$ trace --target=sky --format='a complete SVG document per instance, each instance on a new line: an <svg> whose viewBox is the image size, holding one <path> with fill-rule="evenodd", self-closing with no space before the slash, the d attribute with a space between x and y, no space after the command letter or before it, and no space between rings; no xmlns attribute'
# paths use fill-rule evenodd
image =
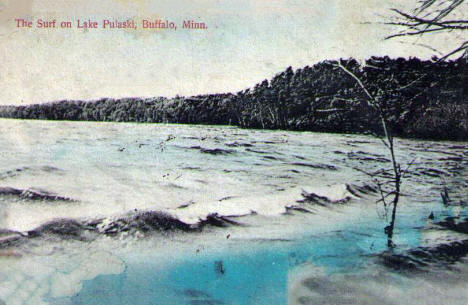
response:
<svg viewBox="0 0 468 305"><path fill-rule="evenodd" d="M289 66L296 68L314 64L320 60L353 57L362 59L375 55L430 58L435 52L420 45L429 44L443 53L456 46L455 38L445 36L419 37L409 40L384 40L385 36L397 32L392 26L379 24L390 12L390 8L409 8L406 0L170 0L39 0L1 0L0 5L0 104L28 104L70 99L92 100L103 97L139 97L187 95L240 91L272 77ZM138 29L101 29L103 19L135 20ZM142 29L141 23L142 19L172 21L179 27L175 30ZM42 29L34 27L38 20L72 21L73 29L56 28ZM207 30L185 30L180 27L185 19L207 24ZM99 29L76 29L76 19L98 21ZM33 28L17 28L15 21L19 17L33 22Z"/></svg>

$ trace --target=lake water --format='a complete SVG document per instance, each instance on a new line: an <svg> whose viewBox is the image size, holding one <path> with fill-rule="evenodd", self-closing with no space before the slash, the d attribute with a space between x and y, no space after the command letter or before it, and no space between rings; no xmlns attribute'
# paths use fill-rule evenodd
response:
<svg viewBox="0 0 468 305"><path fill-rule="evenodd" d="M387 249L382 206L376 204L377 194L353 194L350 190L371 184L372 179L362 173L388 166L386 149L379 140L371 136L252 130L229 127L145 124L0 120L0 187L20 190L22 195L7 193L0 194L0 229L27 233L54 219L99 220L106 224L126 214L147 211L161 211L194 226L213 212L237 222L240 226L206 227L200 232L124 232L110 236L105 234L85 240L50 234L2 249L0 260L0 303L11 304L376 304L411 304L423 297L425 304L463 304L466 299L465 262L459 262L450 270L436 271L433 275L413 276L389 271L376 262L375 255ZM432 228L427 219L432 211L437 222L448 216L466 216L465 204L468 187L468 143L436 142L396 139L397 159L404 165L411 163L411 173L405 180L396 226L395 239L399 251L444 241L466 239L463 234L451 234ZM330 202L324 206L300 202L303 191L325 197ZM447 207L442 204L440 192L448 189L453 206ZM23 195L32 193L50 195L39 200ZM330 203L345 198L351 199L344 204ZM295 211L290 207L301 207L310 213Z"/></svg>

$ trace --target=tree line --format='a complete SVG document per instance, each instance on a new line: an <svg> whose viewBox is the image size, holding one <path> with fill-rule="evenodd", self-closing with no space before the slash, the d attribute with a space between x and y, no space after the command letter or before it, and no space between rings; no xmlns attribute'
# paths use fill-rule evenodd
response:
<svg viewBox="0 0 468 305"><path fill-rule="evenodd" d="M366 97L359 85L341 69L337 68L338 61L323 61L314 65L295 70L290 67L269 80L265 80L248 89L235 93L203 95L187 97L122 98L118 99L104 98L94 101L66 100L48 103L23 106L0 106L0 117L28 119L169 123L234 125L245 128L256 128L348 133L378 133L382 130L379 117L366 101ZM360 64L356 59L341 60L340 64L344 65L364 82L369 91L378 96L389 125L396 136L433 139L468 140L467 61L465 56L453 61L426 60L382 57L373 57Z"/></svg>

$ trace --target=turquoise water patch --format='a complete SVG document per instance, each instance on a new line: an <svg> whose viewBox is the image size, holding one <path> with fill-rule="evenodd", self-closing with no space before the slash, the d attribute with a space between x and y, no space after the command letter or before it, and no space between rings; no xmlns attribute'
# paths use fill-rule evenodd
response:
<svg viewBox="0 0 468 305"><path fill-rule="evenodd" d="M376 218L366 223L350 224L338 230L310 236L294 241L274 241L260 242L245 240L240 242L239 248L248 249L244 251L231 251L227 249L216 254L202 253L185 254L186 258L181 262L161 265L156 255L147 254L126 260L126 269L122 274L99 276L92 280L84 281L82 290L71 299L72 304L190 304L264 304L275 305L286 304L288 295L288 276L297 266L308 263L321 268L328 274L358 271L369 262L370 255L384 251L386 247L386 237L383 233L384 222ZM420 229L426 224L426 217L422 216L431 208L425 207L415 213L405 213L404 208L398 220L398 229L395 233L395 241L404 248L418 246L421 239ZM443 214L442 209L435 213Z"/></svg>
<svg viewBox="0 0 468 305"><path fill-rule="evenodd" d="M287 282L289 272L297 266L306 262L322 267L329 272L338 272L360 267L367 260L366 254L383 249L386 239L380 238L378 246L370 244L372 238L366 233L357 234L353 231L335 231L324 235L314 236L295 242L272 242L248 245L241 245L252 249L246 252L231 254L227 252L213 255L194 254L184 262L165 266L158 265L157 258L147 257L138 261L128 262L126 270L120 275L99 276L93 280L85 281L79 294L72 298L72 304L240 304L287 304Z"/></svg>

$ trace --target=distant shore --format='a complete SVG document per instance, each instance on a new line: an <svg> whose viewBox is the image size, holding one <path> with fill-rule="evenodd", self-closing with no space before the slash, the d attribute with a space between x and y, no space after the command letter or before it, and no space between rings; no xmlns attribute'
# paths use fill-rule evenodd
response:
<svg viewBox="0 0 468 305"><path fill-rule="evenodd" d="M94 101L68 100L23 106L0 106L0 117L9 118L59 120L202 124L221 125L231 125L247 128L275 129L346 133L382 133L380 119L373 109L368 105L363 91L351 77L336 67L337 61L323 61L311 67L307 66L294 72L290 67L269 81L265 80L251 88L235 93L216 94L187 97L122 98L118 99L104 98ZM466 57L447 62L425 61L415 58L410 59L382 57L372 57L366 61L366 65L362 70L354 58L342 62L360 77L370 91L377 96L384 109L393 133L401 137L440 140L468 141L468 100L467 96L468 70Z"/></svg>

